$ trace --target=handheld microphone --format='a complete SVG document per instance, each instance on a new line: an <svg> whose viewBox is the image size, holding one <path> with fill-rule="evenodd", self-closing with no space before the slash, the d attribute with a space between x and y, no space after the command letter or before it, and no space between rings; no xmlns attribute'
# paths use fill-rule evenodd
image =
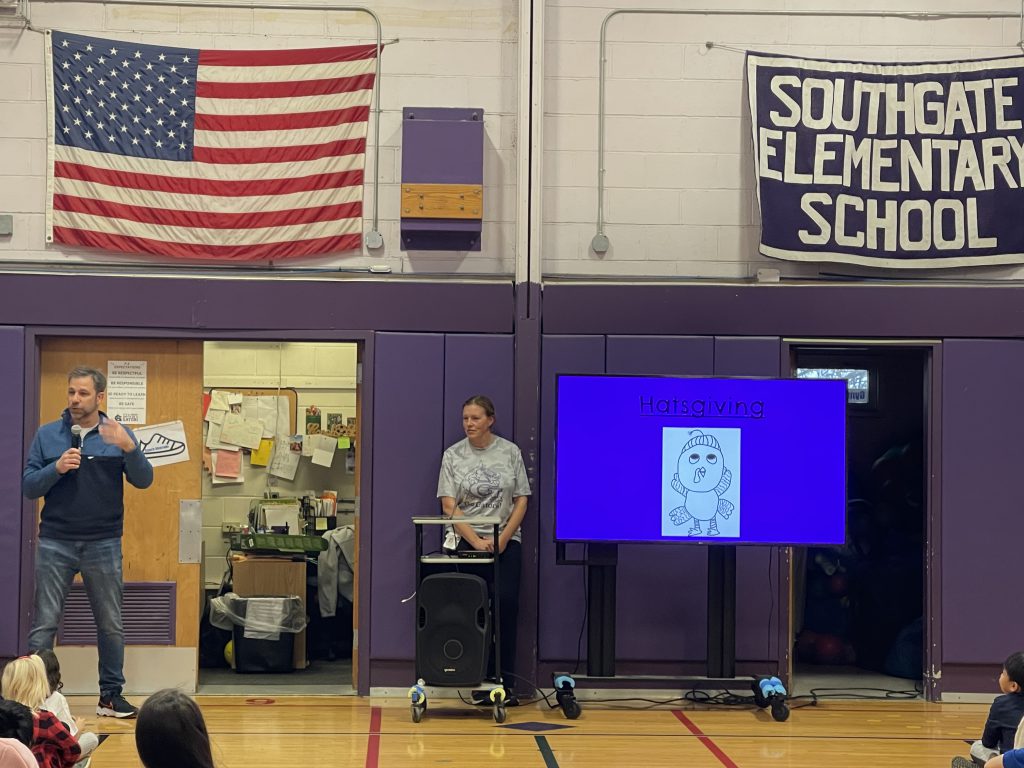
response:
<svg viewBox="0 0 1024 768"><path fill-rule="evenodd" d="M71 447L77 449L81 449L82 439L82 427L76 424L71 426Z"/></svg>

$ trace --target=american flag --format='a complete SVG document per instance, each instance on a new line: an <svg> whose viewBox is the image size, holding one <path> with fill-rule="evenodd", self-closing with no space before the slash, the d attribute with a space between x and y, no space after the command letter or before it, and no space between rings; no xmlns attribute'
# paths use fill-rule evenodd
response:
<svg viewBox="0 0 1024 768"><path fill-rule="evenodd" d="M51 196L47 210L47 237L54 243L192 259L243 260L282 259L355 249L360 246L366 133L374 83L377 49L375 45L272 51L221 51L163 47L86 37L54 31L46 37L49 84Z"/></svg>

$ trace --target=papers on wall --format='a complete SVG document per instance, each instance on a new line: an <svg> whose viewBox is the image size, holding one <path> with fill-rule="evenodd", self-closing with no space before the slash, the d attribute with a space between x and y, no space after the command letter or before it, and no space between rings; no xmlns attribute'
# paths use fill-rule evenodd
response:
<svg viewBox="0 0 1024 768"><path fill-rule="evenodd" d="M111 419L130 426L146 423L147 389L147 361L108 360L107 366L106 413Z"/></svg>
<svg viewBox="0 0 1024 768"><path fill-rule="evenodd" d="M270 474L290 481L294 479L298 466L302 448L302 435L296 435L290 436L282 435L275 440L273 453L269 469Z"/></svg>
<svg viewBox="0 0 1024 768"><path fill-rule="evenodd" d="M139 445L143 453L154 467L190 461L184 426L181 420L138 428L134 430L135 434L139 441Z"/></svg>
<svg viewBox="0 0 1024 768"><path fill-rule="evenodd" d="M324 467L331 467L337 443L337 438L327 435L320 434L308 436L312 438L313 450L312 463Z"/></svg>
<svg viewBox="0 0 1024 768"><path fill-rule="evenodd" d="M250 460L251 467L264 467L268 465L271 459L272 451L274 443L272 439L263 438L258 449L252 452Z"/></svg>
<svg viewBox="0 0 1024 768"><path fill-rule="evenodd" d="M313 456L314 448L314 435L307 434L302 436L303 437L301 456L309 458Z"/></svg>
<svg viewBox="0 0 1024 768"><path fill-rule="evenodd" d="M220 442L255 450L259 448L263 433L263 426L258 420L247 420L239 413L230 412L225 415L223 422L220 426L221 433L219 438ZM211 424L211 430L216 425Z"/></svg>
<svg viewBox="0 0 1024 768"><path fill-rule="evenodd" d="M218 450L210 452L211 477L211 481L213 485L233 484L239 484L244 483L244 477L241 473L240 469L241 451L237 450L233 451L229 450ZM218 473L218 469L222 461L226 461L226 465L230 467L234 460L230 455L237 455L239 463L239 468L237 476L223 476Z"/></svg>
<svg viewBox="0 0 1024 768"><path fill-rule="evenodd" d="M237 450L238 446L222 442L221 438L222 426L221 424L211 422L208 426L207 438L205 443L206 447L212 450Z"/></svg>
<svg viewBox="0 0 1024 768"><path fill-rule="evenodd" d="M263 426L262 438L271 438L290 429L290 403L287 396L244 396L241 405L241 414L245 419L259 421Z"/></svg>
<svg viewBox="0 0 1024 768"><path fill-rule="evenodd" d="M215 468L214 475L220 477L239 478L242 473L242 452L239 450L232 451L226 450L220 450L215 453Z"/></svg>
<svg viewBox="0 0 1024 768"><path fill-rule="evenodd" d="M230 406L227 398L228 392L220 390L211 391L211 398L208 412L212 410L225 412L230 410Z"/></svg>

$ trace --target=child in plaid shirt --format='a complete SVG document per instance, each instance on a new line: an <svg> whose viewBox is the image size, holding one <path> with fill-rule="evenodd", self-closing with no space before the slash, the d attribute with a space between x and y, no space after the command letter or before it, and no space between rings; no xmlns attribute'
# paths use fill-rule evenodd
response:
<svg viewBox="0 0 1024 768"><path fill-rule="evenodd" d="M33 732L31 750L41 768L73 768L81 756L81 749L76 739L56 716L40 707L49 695L49 687L44 662L37 656L19 657L6 665L0 678L0 686L3 698L21 703L33 711Z"/></svg>

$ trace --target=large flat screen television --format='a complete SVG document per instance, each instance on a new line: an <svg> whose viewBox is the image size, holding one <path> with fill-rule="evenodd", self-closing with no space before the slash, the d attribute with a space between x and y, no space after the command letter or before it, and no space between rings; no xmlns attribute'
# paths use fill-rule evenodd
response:
<svg viewBox="0 0 1024 768"><path fill-rule="evenodd" d="M845 540L846 478L846 381L838 380L661 377L602 375L559 375L557 381L555 514L555 540L569 542L692 542L736 544L837 545Z"/></svg>

